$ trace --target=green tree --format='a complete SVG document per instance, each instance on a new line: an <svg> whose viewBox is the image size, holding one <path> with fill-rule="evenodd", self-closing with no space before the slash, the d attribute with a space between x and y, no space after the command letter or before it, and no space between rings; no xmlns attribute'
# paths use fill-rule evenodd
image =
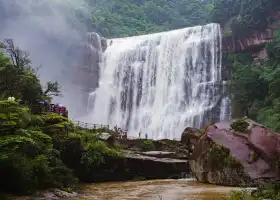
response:
<svg viewBox="0 0 280 200"><path fill-rule="evenodd" d="M88 0L90 5L92 6L92 19L95 30L106 37L120 37L145 34L181 28L185 28L191 26L205 24L209 21L208 15L212 8L210 4L197 0L156 0L158 1L150 0L142 1L144 0L102 0L98 1Z"/></svg>
<svg viewBox="0 0 280 200"><path fill-rule="evenodd" d="M251 59L244 59L244 53L236 55L231 56L232 67L233 69L232 76L231 93L233 97L233 101L236 106L240 110L245 110L249 117L261 123L278 131L280 131L280 94L279 90L280 80L280 53L279 49L280 45L280 31L277 31L274 38L272 42L268 43L266 48L269 56L267 61L262 61L260 65L255 65Z"/></svg>
<svg viewBox="0 0 280 200"><path fill-rule="evenodd" d="M39 102L40 100L54 96L60 95L60 88L58 82L48 82L45 91L43 91L40 81L37 75L35 70L31 66L32 62L31 61L28 53L19 49L14 43L12 39L6 39L2 45L4 51L3 52L0 53L0 94L4 95L4 97L12 96L20 100L24 103L30 104ZM3 54L5 53L9 56L7 57Z"/></svg>

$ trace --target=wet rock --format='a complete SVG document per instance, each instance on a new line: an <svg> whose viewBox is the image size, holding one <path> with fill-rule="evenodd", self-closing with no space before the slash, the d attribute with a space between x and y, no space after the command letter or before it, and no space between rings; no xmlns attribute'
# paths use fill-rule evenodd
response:
<svg viewBox="0 0 280 200"><path fill-rule="evenodd" d="M47 190L42 192L37 192L34 196L35 199L45 200L43 199L50 200L48 199L53 200L64 198L73 198L79 195L75 192L68 192L58 189L49 189L51 190Z"/></svg>
<svg viewBox="0 0 280 200"><path fill-rule="evenodd" d="M250 184L254 184L262 181L268 179L271 181L280 179L279 169L280 153L280 135L272 130L265 127L249 119L243 119L230 122L221 122L210 126L205 130L205 134L196 142L192 155L189 159L190 168L199 181L208 183L235 186L245 183ZM193 137L193 133L190 132L189 137ZM185 133L185 138L189 135Z"/></svg>
<svg viewBox="0 0 280 200"><path fill-rule="evenodd" d="M186 159L188 158L186 154L182 154L174 152L162 151L150 151L146 152L142 152L139 154L146 156L150 156L160 158L166 158L181 159Z"/></svg>
<svg viewBox="0 0 280 200"><path fill-rule="evenodd" d="M160 157L147 156L139 154L133 153L125 153L124 156L127 159L133 159L144 160L142 161L148 160L161 163L172 163L176 164L177 163L181 163L185 164L189 162L186 160L170 158L163 157L159 158Z"/></svg>

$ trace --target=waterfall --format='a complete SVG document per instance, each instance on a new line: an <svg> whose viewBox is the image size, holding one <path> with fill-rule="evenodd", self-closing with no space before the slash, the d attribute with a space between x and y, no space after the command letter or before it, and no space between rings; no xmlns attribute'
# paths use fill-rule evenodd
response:
<svg viewBox="0 0 280 200"><path fill-rule="evenodd" d="M224 94L221 102L220 111L220 120L224 120L227 121L231 119L231 101L229 95L224 95L227 93L227 89L226 85L228 84L225 80L223 83L223 94Z"/></svg>
<svg viewBox="0 0 280 200"><path fill-rule="evenodd" d="M166 32L109 40L107 49L104 53L100 66L99 87L91 94L90 101L94 105L89 119L92 123L101 124L108 124L112 126L117 126L128 130L128 136L133 137L138 137L140 131L143 137L146 132L149 138L158 139L168 138L169 139L179 139L183 131L187 126L200 127L214 118L219 118L221 114L213 114L215 109L220 107L220 100L222 96L221 57L221 42L222 36L219 24L209 24L204 26L199 26Z"/></svg>

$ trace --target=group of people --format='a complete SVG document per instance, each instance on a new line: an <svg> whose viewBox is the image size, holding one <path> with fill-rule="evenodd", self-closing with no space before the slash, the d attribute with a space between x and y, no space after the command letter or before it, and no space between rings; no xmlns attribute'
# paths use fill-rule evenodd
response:
<svg viewBox="0 0 280 200"><path fill-rule="evenodd" d="M128 130L123 130L120 128L116 126L115 125L114 130L119 133L121 139L127 139L127 134Z"/></svg>
<svg viewBox="0 0 280 200"><path fill-rule="evenodd" d="M48 100L43 101L39 102L40 106L41 106L42 112L51 112L56 113L64 117L68 118L68 111L64 105L62 104L56 103L58 104L50 104Z"/></svg>
<svg viewBox="0 0 280 200"><path fill-rule="evenodd" d="M116 126L115 125L114 130L120 134L120 138L123 139L127 139L127 134L128 130L126 129L127 130L122 130L122 129ZM148 135L146 132L145 137L145 139L148 139ZM139 138L141 138L141 132L139 132Z"/></svg>
<svg viewBox="0 0 280 200"><path fill-rule="evenodd" d="M148 134L146 132L145 137L145 139L148 139ZM139 138L141 138L141 132L139 132Z"/></svg>

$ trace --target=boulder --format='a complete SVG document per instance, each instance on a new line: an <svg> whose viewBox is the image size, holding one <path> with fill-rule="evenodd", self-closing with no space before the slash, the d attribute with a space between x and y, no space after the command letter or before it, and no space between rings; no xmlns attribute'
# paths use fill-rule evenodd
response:
<svg viewBox="0 0 280 200"><path fill-rule="evenodd" d="M199 129L195 128L187 127L184 131L181 136L181 143L185 145L186 145L186 147L190 155L191 155L193 150L196 143L199 139L202 134L202 133Z"/></svg>
<svg viewBox="0 0 280 200"><path fill-rule="evenodd" d="M221 122L208 126L204 133L194 144L193 154L189 158L190 169L199 181L208 183L224 185L235 186L245 183L252 185L268 179L272 181L280 179L279 169L280 153L280 135L272 130L261 125L249 119L242 119L229 122ZM185 136L190 138L194 135L191 131L190 134L185 134Z"/></svg>

